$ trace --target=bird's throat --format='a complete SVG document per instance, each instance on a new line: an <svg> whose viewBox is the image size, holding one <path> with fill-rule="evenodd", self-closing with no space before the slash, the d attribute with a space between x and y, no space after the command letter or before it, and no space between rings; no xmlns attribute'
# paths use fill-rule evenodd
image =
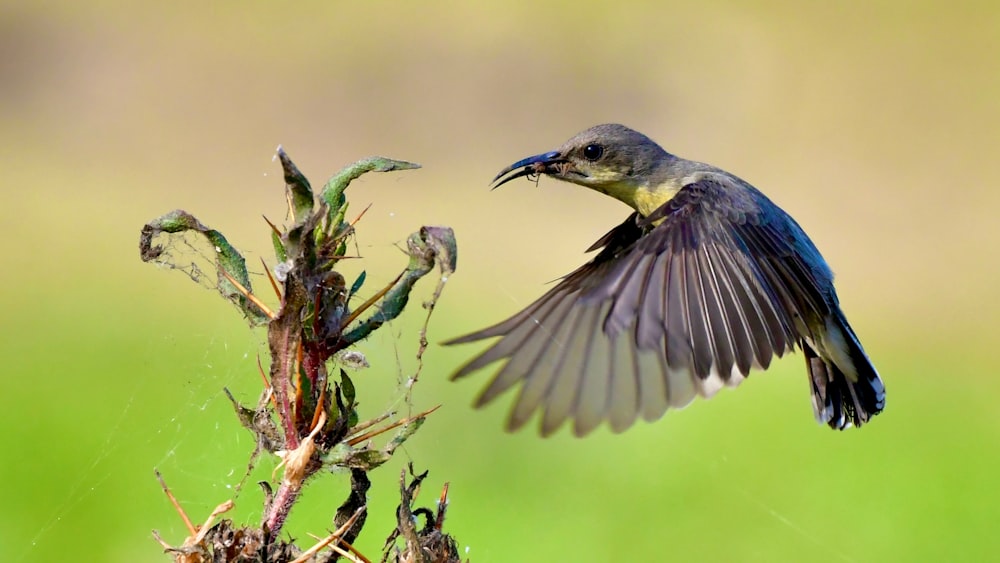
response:
<svg viewBox="0 0 1000 563"><path fill-rule="evenodd" d="M590 186L595 190L615 198L625 203L637 211L644 217L648 215L668 201L679 191L681 183L666 182L655 187L645 186L636 186L629 183L619 182Z"/></svg>

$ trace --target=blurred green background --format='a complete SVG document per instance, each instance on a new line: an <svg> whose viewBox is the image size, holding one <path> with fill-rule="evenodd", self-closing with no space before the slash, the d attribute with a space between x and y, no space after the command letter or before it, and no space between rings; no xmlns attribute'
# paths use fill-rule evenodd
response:
<svg viewBox="0 0 1000 563"><path fill-rule="evenodd" d="M281 221L284 209L280 168L271 158L279 142L315 184L353 160L375 153L423 163L422 171L366 176L349 189L354 211L373 204L357 235L370 292L401 270L404 258L395 245L422 224L450 224L459 236L460 261L430 326L434 343L496 321L529 303L553 280L584 261L583 249L629 213L620 203L568 184L517 182L491 194L487 183L500 168L522 157L553 148L578 130L611 120L636 127L680 155L717 164L753 182L799 220L835 268L843 306L888 385L887 411L862 430L837 433L814 424L801 356L789 358L735 390L616 436L603 429L585 440L502 431L509 398L481 412L469 406L489 374L450 384L446 377L478 348L430 348L414 406L444 405L390 465L373 474L371 517L358 546L375 559L393 522L399 468L407 461L431 472L420 501L431 506L443 481L451 481L452 504L446 526L473 561L740 560L983 560L997 556L1000 379L995 372L999 272L997 210L1000 200L1000 7L994 2L810 2L764 0L590 4L578 2L26 2L0 5L0 231L5 242L0 353L5 363L0 518L0 561L166 561L149 530L176 544L187 534L152 475L157 467L196 521L234 494L253 444L220 392L225 385L251 404L260 390L255 357L266 350L262 333L249 331L233 308L180 274L139 262L138 231L148 219L181 207L227 234L257 274L272 253L262 215ZM400 402L399 380L414 372L419 299L407 314L363 345L373 367L354 376L368 416ZM306 544L309 533L324 534L348 484L337 474L312 484L286 530ZM276 464L269 458L253 473L231 517L256 522L262 497L254 482L267 477Z"/></svg>

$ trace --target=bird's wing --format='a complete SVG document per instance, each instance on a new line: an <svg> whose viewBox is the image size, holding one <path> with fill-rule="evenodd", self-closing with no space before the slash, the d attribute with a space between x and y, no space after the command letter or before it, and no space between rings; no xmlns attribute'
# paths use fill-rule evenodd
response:
<svg viewBox="0 0 1000 563"><path fill-rule="evenodd" d="M572 273L527 308L499 324L449 342L460 343L495 337L501 338L454 375L459 378L499 360L508 360L476 402L483 405L519 382L524 382L508 423L511 430L522 426L536 409L543 408L542 434L549 434L571 417L576 435L586 434L607 418L615 431L625 430L640 413L647 421L660 417L668 407L682 407L699 394L710 397L724 385L736 385L754 368L766 369L772 358L790 351L830 309L815 273L797 249L797 225L755 189L727 178L710 178L687 185L646 219L634 214L591 247L602 249L594 259Z"/></svg>

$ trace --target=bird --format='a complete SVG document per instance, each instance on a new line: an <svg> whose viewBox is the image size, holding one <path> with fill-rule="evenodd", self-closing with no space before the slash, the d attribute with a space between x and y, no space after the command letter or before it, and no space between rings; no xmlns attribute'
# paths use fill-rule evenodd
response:
<svg viewBox="0 0 1000 563"><path fill-rule="evenodd" d="M800 349L805 358L815 419L836 430L862 426L885 407L885 386L840 307L829 265L797 222L751 184L719 167L674 156L644 134L619 124L601 124L576 134L556 150L525 158L503 169L492 181L493 189L523 176L536 181L544 175L595 190L628 204L634 212L587 249L597 255L564 277L531 305L496 325L444 342L449 345L499 338L456 371L451 379L461 379L498 361L505 362L474 403L480 408L520 383L506 426L512 432L522 427L540 410L540 435L549 436L571 419L573 434L584 437L605 421L616 434L632 426L638 418L655 422L669 409L685 407L698 395L709 399L724 387L736 387L754 370L767 370L773 359Z"/></svg>

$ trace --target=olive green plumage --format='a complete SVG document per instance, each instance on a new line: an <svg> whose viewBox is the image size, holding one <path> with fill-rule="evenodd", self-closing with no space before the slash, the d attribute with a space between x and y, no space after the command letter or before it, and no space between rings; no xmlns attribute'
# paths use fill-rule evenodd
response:
<svg viewBox="0 0 1000 563"><path fill-rule="evenodd" d="M615 432L629 427L637 417L656 420L669 408L683 407L697 395L710 397L724 386L736 386L754 369L767 369L772 359L801 347L806 358L816 419L836 429L862 425L884 408L885 387L839 307L830 268L799 225L753 186L719 168L670 155L646 136L621 125L598 125L573 137L557 150L521 160L499 173L497 186L518 177L542 174L589 187L627 203L636 211L588 250L600 252L523 311L496 325L450 341L448 345L499 337L488 349L461 368L454 378L465 376L496 361L506 360L476 404L485 404L517 384L522 384L509 420L510 429L520 428L537 409L542 411L541 433L548 436L569 418L577 435L585 435L606 419Z"/></svg>

